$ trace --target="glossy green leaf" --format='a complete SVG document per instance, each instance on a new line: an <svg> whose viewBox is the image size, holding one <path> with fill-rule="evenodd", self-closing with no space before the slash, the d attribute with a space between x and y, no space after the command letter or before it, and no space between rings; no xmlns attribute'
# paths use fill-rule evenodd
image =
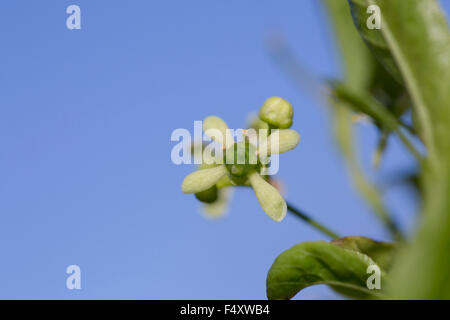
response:
<svg viewBox="0 0 450 320"><path fill-rule="evenodd" d="M380 290L369 290L367 287L367 280L370 275L367 272L367 268L371 265L376 264L369 257L361 253L351 250L345 249L335 244L319 241L321 242L307 242L299 244L287 250L277 257L268 273L267 282L267 295L269 299L283 300L292 298L301 290L312 285L327 284L337 291L348 296L362 299L380 297ZM384 272L381 276L382 289L384 282Z"/></svg>

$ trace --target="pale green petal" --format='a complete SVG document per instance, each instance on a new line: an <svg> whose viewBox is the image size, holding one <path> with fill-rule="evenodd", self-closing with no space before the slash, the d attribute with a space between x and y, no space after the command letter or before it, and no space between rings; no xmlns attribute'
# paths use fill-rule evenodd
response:
<svg viewBox="0 0 450 320"><path fill-rule="evenodd" d="M287 211L287 206L285 201L275 187L274 187L265 180L256 172L249 175L249 180L254 190L258 200L263 210L275 221L279 222L284 219Z"/></svg>
<svg viewBox="0 0 450 320"><path fill-rule="evenodd" d="M264 129L267 130L270 128L269 124L260 119L258 115L252 115L254 114L250 115L247 121L249 123L248 128L252 128L256 130Z"/></svg>
<svg viewBox="0 0 450 320"><path fill-rule="evenodd" d="M224 175L223 177L219 179L216 183L217 188L222 188L230 186L234 185L233 184L229 176L228 175ZM216 167L221 165L215 164L210 164L202 163L198 168L198 170L202 170Z"/></svg>
<svg viewBox="0 0 450 320"><path fill-rule="evenodd" d="M203 122L203 131L207 134L209 129L213 134L210 135L212 139L220 143L227 148L232 144L233 140L232 136L226 123L220 118L216 116L208 116ZM219 136L213 132L217 129Z"/></svg>
<svg viewBox="0 0 450 320"><path fill-rule="evenodd" d="M273 130L272 133L265 142L260 145L259 149L259 153L263 155L278 154L284 153L293 149L299 144L300 140L300 136L295 130L287 129L281 130Z"/></svg>
<svg viewBox="0 0 450 320"><path fill-rule="evenodd" d="M192 173L187 176L184 180L182 184L182 189L183 193L198 193L210 188L224 176L228 173L224 165L223 165L212 168L199 170Z"/></svg>
<svg viewBox="0 0 450 320"><path fill-rule="evenodd" d="M232 193L232 189L230 188L222 188L218 190L218 197L216 201L212 203L204 203L202 207L204 213L206 217L214 219L220 218L224 216L225 215L228 208L228 204Z"/></svg>

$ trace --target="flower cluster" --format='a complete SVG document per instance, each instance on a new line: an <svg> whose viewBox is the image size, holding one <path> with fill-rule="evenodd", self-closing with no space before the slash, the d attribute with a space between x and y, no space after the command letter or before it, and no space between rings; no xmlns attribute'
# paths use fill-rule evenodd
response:
<svg viewBox="0 0 450 320"><path fill-rule="evenodd" d="M203 130L214 140L222 145L223 157L210 164L202 164L198 170L188 175L182 183L182 193L194 194L198 200L206 204L208 211L214 215L219 215L221 209L225 205L228 193L227 188L234 186L247 186L252 187L263 210L275 221L279 222L285 217L287 209L286 202L276 188L268 182L267 169L270 162L270 156L286 152L296 147L300 140L300 135L294 130L290 129L293 118L293 108L289 102L279 97L271 97L265 101L259 112L258 117L251 126L252 129L258 129L258 143L248 135L241 141L235 142L226 123L218 117L214 116L207 117L203 123ZM268 133L261 135L261 129Z"/></svg>

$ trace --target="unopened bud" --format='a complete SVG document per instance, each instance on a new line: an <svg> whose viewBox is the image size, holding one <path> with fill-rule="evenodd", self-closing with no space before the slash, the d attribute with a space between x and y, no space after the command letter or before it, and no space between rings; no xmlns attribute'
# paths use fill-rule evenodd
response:
<svg viewBox="0 0 450 320"><path fill-rule="evenodd" d="M273 127L283 129L290 128L292 124L293 116L293 109L291 104L287 101L279 97L272 97L267 99L264 104L261 108L259 112L259 117L264 121L268 123Z"/></svg>

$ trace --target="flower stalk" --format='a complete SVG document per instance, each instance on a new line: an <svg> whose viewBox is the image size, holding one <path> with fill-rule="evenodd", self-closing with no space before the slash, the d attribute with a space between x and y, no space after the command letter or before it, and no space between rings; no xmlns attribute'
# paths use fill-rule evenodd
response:
<svg viewBox="0 0 450 320"><path fill-rule="evenodd" d="M340 238L340 236L339 235L315 220L300 210L298 209L288 202L287 203L287 210L301 219L312 226L319 231L334 240Z"/></svg>

